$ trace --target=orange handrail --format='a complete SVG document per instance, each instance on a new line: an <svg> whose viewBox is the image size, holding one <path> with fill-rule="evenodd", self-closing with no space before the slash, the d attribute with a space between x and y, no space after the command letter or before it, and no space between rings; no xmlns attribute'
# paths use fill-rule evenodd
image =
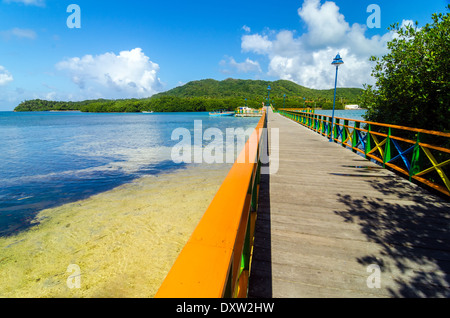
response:
<svg viewBox="0 0 450 318"><path fill-rule="evenodd" d="M252 201L256 203L259 190L260 148L262 137L262 128L266 127L266 116L265 111L262 117L212 201L187 243L180 253L174 264L156 294L154 298L213 298L246 297L247 293L250 260L246 254L252 248L254 225L256 218L256 209ZM243 258L247 258L246 265L242 266Z"/></svg>
<svg viewBox="0 0 450 318"><path fill-rule="evenodd" d="M450 164L450 148L444 146L450 144L446 138L450 138L450 133L402 126L347 118L335 117L335 122L331 131L331 117L307 112L297 109L281 109L279 113L346 147L356 152L362 153L368 159L374 160L386 167L391 168L405 175L410 181L415 180L420 182L450 197L450 180L448 176L448 168ZM433 145L423 141L425 135L427 140L434 138L439 138L441 144ZM361 124L367 125L362 129ZM348 123L354 122L353 126ZM416 140L407 139L412 137ZM345 121L340 124L340 120Z"/></svg>
<svg viewBox="0 0 450 318"><path fill-rule="evenodd" d="M353 122L357 122L366 124L370 124L382 127L399 129L428 134L440 136L445 137L450 137L450 133L443 132L431 130L427 130L423 129L404 126L402 126L391 124L381 123L361 120L345 118L341 117L333 117L336 119L344 120L348 120ZM301 109L279 109L279 111L283 110L286 111L303 113L300 115L317 115L317 114L312 113L308 112L305 114L305 110L310 110L309 108L307 109L299 108ZM331 116L323 115L319 115L320 116L324 118L330 118L331 120Z"/></svg>

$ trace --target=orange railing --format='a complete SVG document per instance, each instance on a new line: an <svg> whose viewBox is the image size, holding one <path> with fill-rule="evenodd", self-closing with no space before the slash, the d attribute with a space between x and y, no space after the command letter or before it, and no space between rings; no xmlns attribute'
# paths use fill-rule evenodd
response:
<svg viewBox="0 0 450 318"><path fill-rule="evenodd" d="M450 197L450 181L448 177L450 162L450 133L421 129L381 123L336 117L333 125L331 125L331 117L292 109L281 109L279 113L305 126L343 146L360 153L366 158L377 162L385 167L390 168L408 177L410 181L418 181Z"/></svg>
<svg viewBox="0 0 450 318"><path fill-rule="evenodd" d="M257 126L212 201L187 243L180 253L174 264L156 294L155 298L226 298L237 297L242 298L247 296L255 223L259 189L259 182L261 165L260 158L263 139L263 130L266 126L266 114L264 113Z"/></svg>

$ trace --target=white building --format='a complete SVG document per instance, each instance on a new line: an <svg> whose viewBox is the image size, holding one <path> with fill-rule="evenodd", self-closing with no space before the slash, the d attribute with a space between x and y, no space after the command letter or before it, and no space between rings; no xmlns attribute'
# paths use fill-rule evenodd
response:
<svg viewBox="0 0 450 318"><path fill-rule="evenodd" d="M353 110L362 109L358 106L360 105L346 105L345 108L347 110Z"/></svg>

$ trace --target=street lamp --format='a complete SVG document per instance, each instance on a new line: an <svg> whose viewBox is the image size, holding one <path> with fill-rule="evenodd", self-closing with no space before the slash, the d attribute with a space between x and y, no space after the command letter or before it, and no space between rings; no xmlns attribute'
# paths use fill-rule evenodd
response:
<svg viewBox="0 0 450 318"><path fill-rule="evenodd" d="M283 108L285 108L285 102L286 94L284 94L283 97Z"/></svg>
<svg viewBox="0 0 450 318"><path fill-rule="evenodd" d="M270 106L270 96L271 86L269 85L267 89L268 91L268 100L267 98L268 102L268 105L266 106Z"/></svg>
<svg viewBox="0 0 450 318"><path fill-rule="evenodd" d="M338 67L344 63L342 59L338 53L331 64L335 66L336 66L335 86L334 95L333 106L331 122L331 129L330 140L328 141L332 142L333 140L333 131L334 115L335 107L336 95L337 85Z"/></svg>

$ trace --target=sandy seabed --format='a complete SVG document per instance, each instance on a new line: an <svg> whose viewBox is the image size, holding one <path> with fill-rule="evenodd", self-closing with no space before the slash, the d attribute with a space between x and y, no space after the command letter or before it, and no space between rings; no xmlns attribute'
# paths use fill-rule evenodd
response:
<svg viewBox="0 0 450 318"><path fill-rule="evenodd" d="M107 192L96 195L84 200L41 211L36 218L37 225L26 231L14 236L0 239L0 297L13 298L134 298L153 297L182 249L209 205L231 167L230 165L192 166L182 170L155 176L146 176ZM74 278L74 268L78 268L80 275Z"/></svg>

